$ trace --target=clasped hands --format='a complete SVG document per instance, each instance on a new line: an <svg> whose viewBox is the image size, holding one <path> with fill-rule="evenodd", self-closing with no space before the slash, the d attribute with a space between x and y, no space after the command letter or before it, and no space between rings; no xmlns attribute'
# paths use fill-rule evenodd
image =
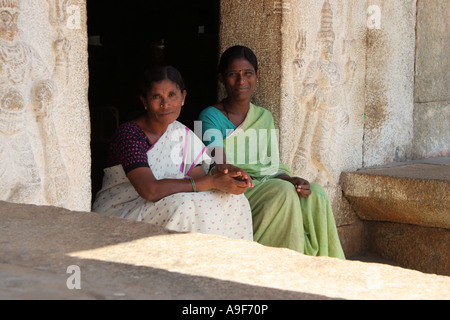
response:
<svg viewBox="0 0 450 320"><path fill-rule="evenodd" d="M250 187L254 187L251 177L243 170L239 168L229 164L218 164L211 170L211 174L218 189L226 192L238 195L243 193Z"/></svg>
<svg viewBox="0 0 450 320"><path fill-rule="evenodd" d="M250 187L254 187L253 181L247 172L235 166L228 164L218 164L210 171L213 177L220 186L220 190L234 194L242 194ZM310 184L307 180L297 177L291 177L285 174L275 177L292 183L296 189L297 193L300 198L307 198L311 193Z"/></svg>

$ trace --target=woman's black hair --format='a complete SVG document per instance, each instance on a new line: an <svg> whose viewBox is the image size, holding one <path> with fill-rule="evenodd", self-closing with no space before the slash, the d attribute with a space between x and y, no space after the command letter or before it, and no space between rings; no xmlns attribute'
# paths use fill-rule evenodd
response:
<svg viewBox="0 0 450 320"><path fill-rule="evenodd" d="M256 72L258 69L258 64L256 56L251 49L247 47L238 45L239 46L233 46L227 49L222 55L219 62L219 70L220 74L224 75L225 71L229 66L235 59L244 58L251 63Z"/></svg>
<svg viewBox="0 0 450 320"><path fill-rule="evenodd" d="M184 81L179 71L174 67L170 65L154 65L144 71L140 87L140 91L139 94L144 97L150 89L153 83L162 81L167 79L173 81L177 85L181 92L182 92L186 89Z"/></svg>

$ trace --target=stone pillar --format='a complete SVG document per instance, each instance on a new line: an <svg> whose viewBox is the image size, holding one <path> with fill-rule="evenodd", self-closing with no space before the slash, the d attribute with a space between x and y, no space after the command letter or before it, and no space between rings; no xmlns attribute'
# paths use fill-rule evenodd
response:
<svg viewBox="0 0 450 320"><path fill-rule="evenodd" d="M272 112L275 120L278 124L279 119L281 88L281 71L282 40L281 29L282 15L286 12L290 11L290 4L287 2L268 0L229 0L225 1L220 1L221 5L220 44L220 54L229 47L235 45L243 45L252 49L255 53L257 57L261 72L261 77L258 84L257 92L254 98L254 103L264 107ZM223 96L223 88L220 86L219 97Z"/></svg>
<svg viewBox="0 0 450 320"><path fill-rule="evenodd" d="M90 124L87 98L88 82L86 12L84 0L48 0L44 1L18 0L0 0L0 192L0 200L22 203L59 206L74 210L90 210L91 197L90 182Z"/></svg>
<svg viewBox="0 0 450 320"><path fill-rule="evenodd" d="M450 5L450 0L428 0L426 1L418 1L417 7L416 64L415 72L414 109L414 125L413 158L417 159L438 156L450 156L450 79L449 75L450 65L450 51L449 47L450 31L449 25Z"/></svg>
<svg viewBox="0 0 450 320"><path fill-rule="evenodd" d="M372 15L380 17L379 26L367 29L367 50L365 118L363 144L363 167L379 165L411 159L413 133L414 85L415 37L416 15L416 0L401 0L397 1L381 0L368 1L373 8L377 8Z"/></svg>

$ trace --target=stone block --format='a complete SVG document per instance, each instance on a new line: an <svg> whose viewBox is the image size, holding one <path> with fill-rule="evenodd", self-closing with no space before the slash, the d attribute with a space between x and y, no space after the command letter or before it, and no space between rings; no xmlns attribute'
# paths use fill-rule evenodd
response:
<svg viewBox="0 0 450 320"><path fill-rule="evenodd" d="M369 221L365 223L365 236L367 248L369 252L375 253L386 259L394 261L402 267L421 271L423 272L450 276L450 229L423 227L414 225L384 222L379 222Z"/></svg>
<svg viewBox="0 0 450 320"><path fill-rule="evenodd" d="M450 275L450 259L448 254L450 247L450 164L449 158L440 158L420 161L393 165L386 167L366 169L355 172L343 173L341 177L341 183L344 195L358 215L363 220L364 226L365 249L384 258L395 262L404 267L437 274Z"/></svg>
<svg viewBox="0 0 450 320"><path fill-rule="evenodd" d="M364 240L364 225L362 221L360 221L352 224L348 225L341 226L337 228L340 241L345 254L345 258L349 259L360 256L366 252Z"/></svg>
<svg viewBox="0 0 450 320"><path fill-rule="evenodd" d="M444 163L426 164L422 163L410 164L400 164L382 168L367 169L354 172L346 172L341 175L341 185L345 197L362 220L383 221L450 229L450 166L448 162Z"/></svg>

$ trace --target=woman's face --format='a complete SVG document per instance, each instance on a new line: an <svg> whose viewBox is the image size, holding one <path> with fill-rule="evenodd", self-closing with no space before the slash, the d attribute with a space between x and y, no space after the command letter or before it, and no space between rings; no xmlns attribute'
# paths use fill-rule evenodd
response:
<svg viewBox="0 0 450 320"><path fill-rule="evenodd" d="M150 118L162 124L168 125L176 120L179 116L186 97L186 91L182 92L176 83L168 79L166 79L159 82L154 82L151 87L146 96L140 98L145 107Z"/></svg>
<svg viewBox="0 0 450 320"><path fill-rule="evenodd" d="M226 89L228 96L235 99L239 100L244 99L250 99L254 92L256 88L256 84L259 77L260 72L255 70L251 63L247 59L243 58L239 58L232 61L224 73L219 75L220 80L222 81Z"/></svg>

